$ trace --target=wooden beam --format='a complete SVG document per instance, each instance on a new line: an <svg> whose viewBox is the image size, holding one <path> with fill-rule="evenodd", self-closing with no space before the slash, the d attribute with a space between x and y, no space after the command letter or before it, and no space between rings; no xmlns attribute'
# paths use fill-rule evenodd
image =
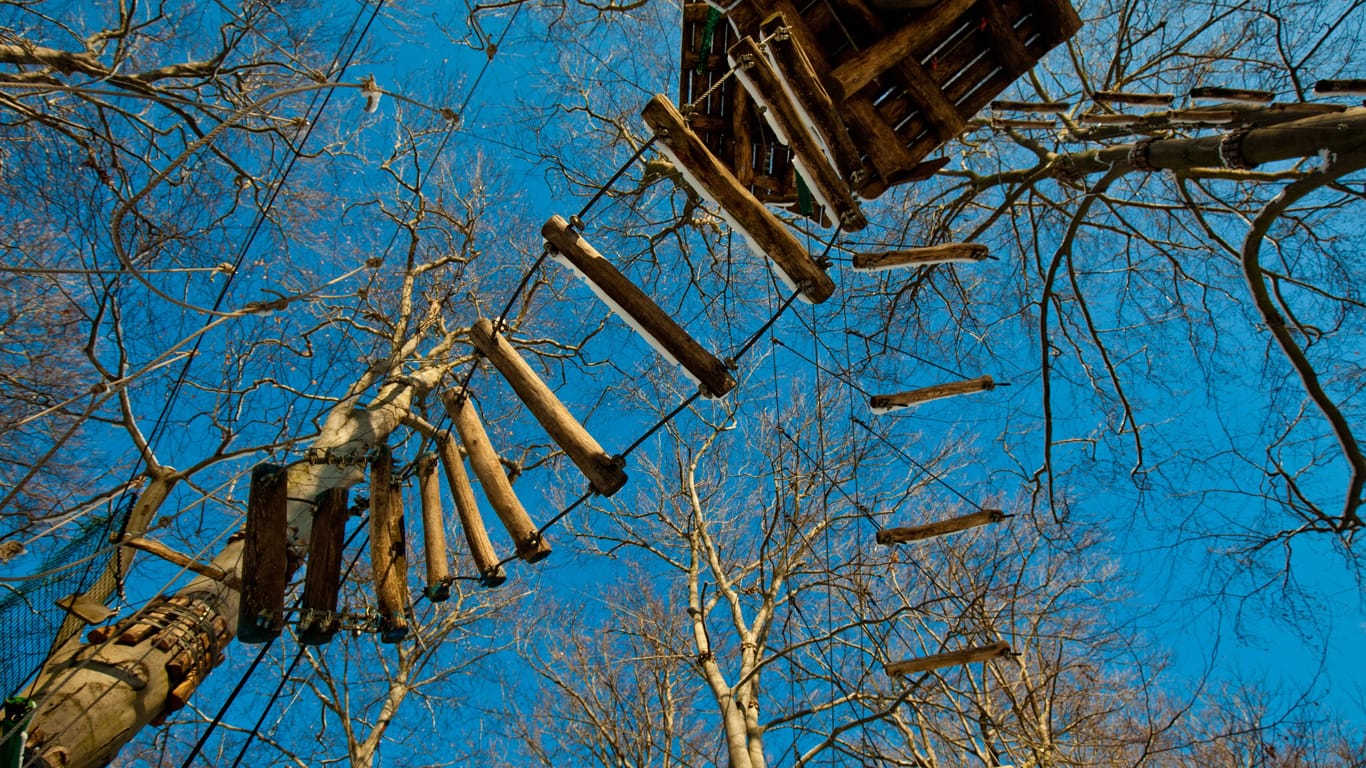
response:
<svg viewBox="0 0 1366 768"><path fill-rule="evenodd" d="M790 99L777 74L753 38L745 37L732 46L728 53L738 79L756 101L765 108L764 116L773 130L794 154L794 163L819 203L838 218L843 232L859 231L867 226L867 221L849 190L849 185L825 157L820 143L807 128L807 122Z"/></svg>
<svg viewBox="0 0 1366 768"><path fill-rule="evenodd" d="M551 548L539 532L516 496L469 397L462 398L458 392L449 390L442 393L442 400L457 429L471 466L489 502L514 541L517 555L529 563L539 562L550 554Z"/></svg>
<svg viewBox="0 0 1366 768"><path fill-rule="evenodd" d="M997 0L978 0L977 7L983 18L987 32L994 44L992 52L1005 67L1013 79L1030 70L1036 62L1016 33L1011 21Z"/></svg>
<svg viewBox="0 0 1366 768"><path fill-rule="evenodd" d="M1164 93L1128 92L1105 90L1092 93L1093 100L1111 104L1123 104L1145 106L1164 106L1174 102L1175 94Z"/></svg>
<svg viewBox="0 0 1366 768"><path fill-rule="evenodd" d="M385 643L395 643L406 637L408 630L407 616L409 608L407 578L406 532L400 487L392 481L392 455L387 444L376 449L370 465L370 515L369 524L371 561L380 622L380 640Z"/></svg>
<svg viewBox="0 0 1366 768"><path fill-rule="evenodd" d="M708 151L674 106L663 95L655 95L643 110L643 117L658 138L665 152L683 174L688 183L720 206L722 214L761 252L766 254L785 283L800 292L800 298L810 303L819 303L829 298L835 290L833 281L810 256L791 232L746 189L736 180L732 173Z"/></svg>
<svg viewBox="0 0 1366 768"><path fill-rule="evenodd" d="M1003 521L1007 518L1003 511L996 509L984 509L977 512L953 518L915 526L883 529L876 534L876 539L879 544L888 545L928 539Z"/></svg>
<svg viewBox="0 0 1366 768"><path fill-rule="evenodd" d="M415 466L418 481L422 516L426 582L423 593L433 604L449 600L451 577L439 478L437 471L438 458L434 452L428 451L418 455Z"/></svg>
<svg viewBox="0 0 1366 768"><path fill-rule="evenodd" d="M498 369L524 404L551 437L587 477L594 491L605 496L612 496L626 483L627 477L620 463L607 453L575 418L552 391L487 318L480 318L470 328L470 338L475 347Z"/></svg>
<svg viewBox="0 0 1366 768"><path fill-rule="evenodd" d="M1314 94L1323 95L1366 96L1366 79L1324 79L1316 82L1314 89Z"/></svg>
<svg viewBox="0 0 1366 768"><path fill-rule="evenodd" d="M348 500L349 490L343 486L326 490L317 496L305 575L305 581L297 632L300 644L318 645L327 643L339 629L338 596L341 584L341 569L344 548L345 524L349 515Z"/></svg>
<svg viewBox="0 0 1366 768"><path fill-rule="evenodd" d="M974 647L966 649L884 664L887 675L899 676L937 669L950 666L959 666L992 659L1011 653L1010 645L1002 640L986 646Z"/></svg>
<svg viewBox="0 0 1366 768"><path fill-rule="evenodd" d="M834 69L832 76L839 86L839 93L834 95L838 101L860 90L882 74L901 63L913 60L914 52L947 34L959 18L975 4L978 0L945 0L934 7L912 17L898 29L880 38L877 43L864 49L846 60Z"/></svg>
<svg viewBox="0 0 1366 768"><path fill-rule="evenodd" d="M498 586L506 582L506 576L490 540L476 501L475 495L454 437L448 432L443 432L437 439L436 444L451 494L476 568L480 574L480 584L489 588Z"/></svg>
<svg viewBox="0 0 1366 768"><path fill-rule="evenodd" d="M900 409L942 398L991 390L995 385L991 376L987 375L973 379L930 386L910 391L887 395L875 395L870 397L869 406L877 413Z"/></svg>
<svg viewBox="0 0 1366 768"><path fill-rule="evenodd" d="M1193 88L1189 94L1192 99L1239 103L1239 104L1260 105L1270 104L1274 99L1274 93L1268 90L1252 89L1244 89L1211 86Z"/></svg>
<svg viewBox="0 0 1366 768"><path fill-rule="evenodd" d="M915 267L943 263L969 263L985 261L989 256L989 249L984 245L973 243L947 243L938 245L880 252L854 254L853 268L858 271L878 271L900 267Z"/></svg>
<svg viewBox="0 0 1366 768"><path fill-rule="evenodd" d="M264 643L279 635L283 626L284 595L289 576L288 539L287 535L288 497L287 469L283 466L263 463L252 468L241 570L242 576L241 599L238 618L237 638L244 643Z"/></svg>
<svg viewBox="0 0 1366 768"><path fill-rule="evenodd" d="M701 388L704 395L714 398L723 397L737 384L724 364L699 344L650 298L619 271L561 217L556 214L542 227L542 234L553 250L556 259L577 273L603 302L642 336L659 353L679 365Z"/></svg>

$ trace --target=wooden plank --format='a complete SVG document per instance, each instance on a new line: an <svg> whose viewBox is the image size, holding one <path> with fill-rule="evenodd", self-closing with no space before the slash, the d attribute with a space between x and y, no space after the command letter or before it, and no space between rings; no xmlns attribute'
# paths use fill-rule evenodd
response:
<svg viewBox="0 0 1366 768"><path fill-rule="evenodd" d="M832 162L841 177L853 181L864 172L860 153L847 128L839 118L839 110L819 79L806 53L796 44L786 17L779 13L764 21L761 28L768 41L769 58L787 93L810 121L810 127L817 135L828 152Z"/></svg>
<svg viewBox="0 0 1366 768"><path fill-rule="evenodd" d="M1366 96L1366 79L1323 79L1316 82L1314 89L1314 94L1324 95Z"/></svg>
<svg viewBox="0 0 1366 768"><path fill-rule="evenodd" d="M1027 50L1015 31L1011 20L996 0L979 0L977 7L983 18L986 31L993 41L992 52L1010 73L1012 81L1031 69L1037 61Z"/></svg>
<svg viewBox="0 0 1366 768"><path fill-rule="evenodd" d="M780 277L791 287L799 291L801 299L810 303L819 303L829 298L835 290L834 282L814 261L791 232L746 189L740 185L733 175L700 141L666 97L656 94L641 113L658 138L667 155L684 174L689 184L700 187L699 191L720 205L724 213L747 238L772 261Z"/></svg>
<svg viewBox="0 0 1366 768"><path fill-rule="evenodd" d="M871 396L869 401L870 407L875 413L884 413L888 411L900 409L942 398L991 390L996 386L990 375L973 379L946 383L895 394Z"/></svg>
<svg viewBox="0 0 1366 768"><path fill-rule="evenodd" d="M852 265L856 271L877 271L900 267L917 267L932 264L957 262L962 263L980 262L989 258L989 249L984 245L976 243L947 243L937 245L879 252L859 253L854 255Z"/></svg>
<svg viewBox="0 0 1366 768"><path fill-rule="evenodd" d="M884 36L875 44L858 52L843 62L832 71L831 76L839 87L838 93L831 93L838 101L861 90L875 79L901 62L910 60L915 51L926 47L949 32L961 16L971 8L977 0L944 0L944 2L913 16L897 30Z"/></svg>
<svg viewBox="0 0 1366 768"><path fill-rule="evenodd" d="M538 562L550 554L551 548L539 532L515 494L469 397L462 398L458 392L448 390L442 394L443 404L455 424L471 466L490 504L514 541L517 555L528 563Z"/></svg>
<svg viewBox="0 0 1366 768"><path fill-rule="evenodd" d="M347 488L339 487L322 492L317 498L312 527L301 607L302 611L297 630L299 642L306 645L318 645L327 643L340 627L337 612L344 544L345 524L349 514Z"/></svg>
<svg viewBox="0 0 1366 768"><path fill-rule="evenodd" d="M1002 510L994 509L985 509L980 511L945 520L937 521L916 526L891 528L880 530L876 536L876 541L880 544L888 545L928 539L1003 521L1006 517Z"/></svg>
<svg viewBox="0 0 1366 768"><path fill-rule="evenodd" d="M1056 114L1063 113L1069 110L1071 105L1067 102L1058 101L1044 102L1039 102L1008 100L993 100L990 104L991 109L998 111L1031 113L1038 114Z"/></svg>
<svg viewBox="0 0 1366 768"><path fill-rule="evenodd" d="M437 439L436 443L447 481L447 485L453 499L461 525L482 585L491 588L504 584L506 576L490 540L476 501L475 495L454 437L449 432L443 432Z"/></svg>
<svg viewBox="0 0 1366 768"><path fill-rule="evenodd" d="M1210 100L1228 103L1228 102L1252 105L1263 105L1270 104L1274 99L1274 93L1268 90L1252 89L1243 89L1212 86L1192 88L1189 94L1191 99L1198 100Z"/></svg>
<svg viewBox="0 0 1366 768"><path fill-rule="evenodd" d="M1095 91L1092 96L1095 101L1111 104L1123 104L1143 106L1167 106L1175 100L1175 94L1165 93L1129 92L1111 90Z"/></svg>
<svg viewBox="0 0 1366 768"><path fill-rule="evenodd" d="M279 635L283 626L284 595L289 575L287 521L288 492L287 469L279 465L262 463L253 468L250 485L245 537L243 544L241 600L239 606L237 637L243 643L264 643Z"/></svg>
<svg viewBox="0 0 1366 768"><path fill-rule="evenodd" d="M915 170L921 160L906 149L904 141L882 117L869 98L859 97L843 102L842 115L867 155L870 163L882 180L882 189L894 186ZM876 196L866 190L871 183L858 191L866 200Z"/></svg>
<svg viewBox="0 0 1366 768"><path fill-rule="evenodd" d="M470 341L501 373L522 402L556 443L586 476L595 492L605 496L612 496L627 482L627 476L620 463L607 453L568 410L553 392L487 318L479 318L470 329Z"/></svg>
<svg viewBox="0 0 1366 768"><path fill-rule="evenodd" d="M899 676L937 669L950 666L959 666L992 659L1011 653L1011 648L1007 642L999 641L986 646L972 647L966 649L884 664L887 675Z"/></svg>
<svg viewBox="0 0 1366 768"><path fill-rule="evenodd" d="M849 185L828 162L817 139L807 128L806 121L788 98L786 91L765 55L751 37L745 37L730 48L729 55L737 77L756 101L765 108L764 116L775 133L793 152L797 170L808 184L817 201L840 219L842 232L861 231L867 224L857 202L849 191Z"/></svg>
<svg viewBox="0 0 1366 768"><path fill-rule="evenodd" d="M421 453L415 462L415 472L418 479L422 518L426 581L423 593L433 604L449 600L451 577L448 556L443 507L441 499L439 477L437 470L438 459L434 452L429 451Z"/></svg>
<svg viewBox="0 0 1366 768"><path fill-rule="evenodd" d="M392 456L388 445L377 447L370 464L370 516L369 523L371 563L380 622L380 640L385 643L394 643L403 639L408 633L407 615L409 611L407 576L406 529L400 488L392 480Z"/></svg>
<svg viewBox="0 0 1366 768"><path fill-rule="evenodd" d="M714 398L723 397L737 384L722 362L698 343L662 309L595 249L560 216L555 215L542 227L542 234L558 258L582 277L596 294L660 353L680 365L701 388L705 396Z"/></svg>

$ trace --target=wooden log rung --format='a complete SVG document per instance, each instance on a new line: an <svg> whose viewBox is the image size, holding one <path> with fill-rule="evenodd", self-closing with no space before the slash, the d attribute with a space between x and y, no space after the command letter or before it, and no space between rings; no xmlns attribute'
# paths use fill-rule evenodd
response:
<svg viewBox="0 0 1366 768"><path fill-rule="evenodd" d="M239 605L237 637L243 643L264 643L279 635L283 627L284 594L289 576L288 537L287 533L288 493L287 470L284 466L262 463L253 468L250 485L245 536L243 544L241 599Z"/></svg>
<svg viewBox="0 0 1366 768"><path fill-rule="evenodd" d="M978 378L936 385L905 392L888 395L875 395L870 398L870 407L875 414L881 414L935 400L954 396L991 390L996 386L991 376L987 375Z"/></svg>
<svg viewBox="0 0 1366 768"><path fill-rule="evenodd" d="M603 449L514 348L487 318L479 318L470 329L470 340L500 372L523 403L551 437L587 478L595 492L604 496L612 496L628 481L622 463L606 453Z"/></svg>
<svg viewBox="0 0 1366 768"><path fill-rule="evenodd" d="M833 281L805 250L797 239L757 198L741 185L732 173L709 151L666 97L656 94L643 110L642 116L660 141L660 147L682 174L686 183L700 195L716 203L719 212L738 233L742 234L754 251L768 257L782 281L808 303L819 303L829 298L835 290Z"/></svg>
<svg viewBox="0 0 1366 768"><path fill-rule="evenodd" d="M450 569L443 508L437 466L438 460L435 452L428 451L419 455L415 463L415 473L418 479L423 528L423 538L426 580L423 593L433 604L449 600L452 579Z"/></svg>
<svg viewBox="0 0 1366 768"><path fill-rule="evenodd" d="M989 249L984 245L973 243L948 243L939 245L880 252L854 254L853 267L855 271L873 272L902 267L916 267L944 263L972 263L981 262L989 258Z"/></svg>
<svg viewBox="0 0 1366 768"><path fill-rule="evenodd" d="M883 666L889 676L900 676L938 669L951 666L960 666L981 661L986 661L1011 653L1010 645L1003 640L985 646L971 647L966 649L888 663Z"/></svg>
<svg viewBox="0 0 1366 768"><path fill-rule="evenodd" d="M535 526L513 490L498 456L491 443L469 396L462 397L460 392L449 390L442 393L442 401L455 426L475 474L490 504L513 540L519 557L529 563L539 562L550 554L551 548Z"/></svg>
<svg viewBox="0 0 1366 768"><path fill-rule="evenodd" d="M728 54L738 80L756 102L763 107L765 120L777 136L792 152L797 171L807 183L817 202L839 219L842 231L851 232L862 230L868 224L848 186L826 156L827 151L807 127L812 121L790 98L765 54L753 38L745 37L732 46Z"/></svg>
<svg viewBox="0 0 1366 768"><path fill-rule="evenodd" d="M1061 101L1039 102L1007 100L993 100L990 104L991 109L996 111L1038 114L1059 114L1070 110L1070 103Z"/></svg>
<svg viewBox="0 0 1366 768"><path fill-rule="evenodd" d="M1013 118L996 118L994 117L989 120L989 126L996 129L1009 128L1032 129L1052 129L1058 127L1056 120Z"/></svg>
<svg viewBox="0 0 1366 768"><path fill-rule="evenodd" d="M1167 122L1171 125L1223 125L1232 123L1238 119L1240 115L1237 111L1229 109L1201 108L1189 108L1170 111Z"/></svg>
<svg viewBox="0 0 1366 768"><path fill-rule="evenodd" d="M1268 105L1274 100L1274 92L1260 89L1244 89L1211 86L1207 87L1198 87L1191 90L1189 95L1192 100L1208 100L1229 103L1235 103L1251 105Z"/></svg>
<svg viewBox="0 0 1366 768"><path fill-rule="evenodd" d="M876 534L876 541L880 544L889 545L933 538L1004 521L1007 517L1001 509L983 509L966 515L915 526L883 529Z"/></svg>
<svg viewBox="0 0 1366 768"><path fill-rule="evenodd" d="M1109 113L1086 113L1078 116L1078 122L1088 125L1131 125L1136 124L1143 120L1143 116L1129 114Z"/></svg>
<svg viewBox="0 0 1366 768"><path fill-rule="evenodd" d="M472 559L479 574L480 585L490 588L499 586L506 581L506 575L489 538L465 466L455 439L449 432L443 432L436 441L438 452L447 480L447 484L456 508Z"/></svg>
<svg viewBox="0 0 1366 768"><path fill-rule="evenodd" d="M679 367L701 390L705 397L716 398L725 396L737 384L724 364L696 341L651 299L576 232L565 219L556 214L542 227L542 234L551 248L551 257L572 271L617 315L663 357Z"/></svg>
<svg viewBox="0 0 1366 768"><path fill-rule="evenodd" d="M391 453L387 446L381 446L376 451L371 463L370 486L370 552L379 616L380 638L383 643L396 643L408 635L408 604L406 530L400 487L393 482Z"/></svg>
<svg viewBox="0 0 1366 768"><path fill-rule="evenodd" d="M345 523L349 515L347 488L340 487L326 490L317 497L309 544L309 553L306 567L304 591L301 602L301 614L297 630L300 643L307 645L326 644L339 629L338 598L341 582L341 567L343 558Z"/></svg>
<svg viewBox="0 0 1366 768"><path fill-rule="evenodd" d="M1095 101L1111 104L1123 104L1145 106L1163 106L1171 104L1175 99L1175 95L1170 93L1129 92L1110 90L1096 91L1092 95Z"/></svg>
<svg viewBox="0 0 1366 768"><path fill-rule="evenodd" d="M1360 78L1353 79L1325 79L1317 81L1314 88L1315 95L1336 95L1362 97L1366 97L1366 79Z"/></svg>

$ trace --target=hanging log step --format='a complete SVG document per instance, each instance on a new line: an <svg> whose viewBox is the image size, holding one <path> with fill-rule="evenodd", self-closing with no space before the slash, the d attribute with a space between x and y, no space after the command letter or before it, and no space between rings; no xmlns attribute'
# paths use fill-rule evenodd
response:
<svg viewBox="0 0 1366 768"><path fill-rule="evenodd" d="M949 243L938 245L881 252L855 254L852 267L857 271L877 271L901 267L914 267L944 263L969 263L985 261L990 255L987 246L975 243Z"/></svg>
<svg viewBox="0 0 1366 768"><path fill-rule="evenodd" d="M946 383L889 395L876 395L871 397L869 403L872 410L879 414L916 405L938 399L991 390L996 386L991 376L986 375L973 379Z"/></svg>
<svg viewBox="0 0 1366 768"><path fill-rule="evenodd" d="M252 470L242 561L242 583L238 617L237 637L243 643L264 643L279 635L283 626L284 595L289 575L288 540L287 531L288 499L287 469L281 465L259 464Z"/></svg>
<svg viewBox="0 0 1366 768"><path fill-rule="evenodd" d="M456 391L445 391L442 396L443 404L454 423L475 474L489 502L514 541L517 555L528 563L538 562L550 554L551 548L538 531L515 494L469 397L462 397Z"/></svg>
<svg viewBox="0 0 1366 768"><path fill-rule="evenodd" d="M1038 114L1060 114L1069 110L1071 105L1067 102L1059 101L1037 102L1008 100L995 100L990 103L991 109L996 111Z"/></svg>
<svg viewBox="0 0 1366 768"><path fill-rule="evenodd" d="M1316 82L1314 92L1319 95L1335 95L1358 96L1366 97L1366 79L1324 79Z"/></svg>
<svg viewBox="0 0 1366 768"><path fill-rule="evenodd" d="M728 53L738 79L758 104L765 109L764 116L775 133L793 152L797 171L808 184L813 195L822 207L833 212L845 232L859 231L867 226L867 221L849 190L849 185L825 157L821 146L814 135L807 130L807 121L790 99L781 81L757 43L751 37L745 37L732 46Z"/></svg>
<svg viewBox="0 0 1366 768"><path fill-rule="evenodd" d="M376 451L370 467L370 553L380 620L380 640L385 643L395 643L403 639L408 633L407 615L409 611L407 576L406 528L400 487L394 483L392 475L392 456L388 446L381 446Z"/></svg>
<svg viewBox="0 0 1366 768"><path fill-rule="evenodd" d="M307 645L326 644L339 629L338 596L341 584L341 569L344 545L345 523L349 515L348 502L348 489L339 487L324 491L317 497L309 543L309 549L300 617L297 630L300 643Z"/></svg>
<svg viewBox="0 0 1366 768"><path fill-rule="evenodd" d="M916 526L884 529L877 533L876 540L879 544L888 545L928 539L1003 521L1007 518L1001 509L983 509L979 511L957 517Z"/></svg>
<svg viewBox="0 0 1366 768"><path fill-rule="evenodd" d="M664 152L698 193L716 202L725 218L746 237L755 250L766 255L772 261L778 274L789 287L799 291L802 299L810 303L819 303L829 298L835 290L833 281L805 250L795 236L747 190L737 181L735 177L705 146L666 97L657 94L641 112L647 124L659 139Z"/></svg>
<svg viewBox="0 0 1366 768"><path fill-rule="evenodd" d="M1199 87L1190 90L1190 98L1200 100L1216 100L1222 102L1233 102L1252 105L1261 105L1270 104L1274 98L1274 93L1268 90L1254 89L1241 89L1221 87Z"/></svg>
<svg viewBox="0 0 1366 768"><path fill-rule="evenodd" d="M1008 118L998 118L992 117L988 123L990 127L998 129L1007 129L1012 128L1036 130L1041 129L1051 129L1057 127L1057 121L1050 119Z"/></svg>
<svg viewBox="0 0 1366 768"><path fill-rule="evenodd" d="M436 442L440 459L447 479L447 484L454 502L476 568L479 573L481 585L490 588L499 586L506 581L506 576L489 538L467 473L455 439L449 432L443 432Z"/></svg>
<svg viewBox="0 0 1366 768"><path fill-rule="evenodd" d="M938 669L951 666L960 666L976 662L989 660L1011 653L1010 645L1002 640L988 645L888 663L884 665L887 675L899 676Z"/></svg>
<svg viewBox="0 0 1366 768"><path fill-rule="evenodd" d="M482 354L493 363L528 409L551 437L588 478L594 491L604 496L612 496L627 482L627 476L620 463L607 453L575 418L552 391L498 331L488 318L480 318L470 328L470 339Z"/></svg>
<svg viewBox="0 0 1366 768"><path fill-rule="evenodd" d="M1110 125L1117 126L1132 125L1141 121L1143 117L1138 115L1114 113L1086 113L1078 116L1078 121L1083 124L1094 125Z"/></svg>
<svg viewBox="0 0 1366 768"><path fill-rule="evenodd" d="M566 220L556 214L543 226L542 233L557 260L578 274L609 308L635 330L660 354L682 368L692 380L698 384L706 396L716 398L725 396L737 384L724 364L700 345L651 299L646 295L575 231L570 226Z"/></svg>
<svg viewBox="0 0 1366 768"><path fill-rule="evenodd" d="M1168 117L1168 123L1172 125L1221 125L1234 122L1239 117L1239 113L1232 109L1198 108L1172 110Z"/></svg>
<svg viewBox="0 0 1366 768"><path fill-rule="evenodd" d="M448 551L437 467L438 460L435 453L430 451L420 454L416 461L415 468L418 481L423 527L423 539L426 571L426 584L422 593L433 603L443 602L449 599L452 578L448 561Z"/></svg>
<svg viewBox="0 0 1366 768"><path fill-rule="evenodd" d="M762 36L767 41L769 59L787 94L827 151L836 170L843 179L855 180L867 176L862 167L861 154L844 123L839 118L839 109L820 81L806 52L795 42L785 16L779 11L763 21Z"/></svg>
<svg viewBox="0 0 1366 768"><path fill-rule="evenodd" d="M1092 95L1095 101L1111 104L1123 104L1145 106L1163 106L1171 104L1175 99L1175 94L1164 93L1127 92L1111 90L1096 91Z"/></svg>

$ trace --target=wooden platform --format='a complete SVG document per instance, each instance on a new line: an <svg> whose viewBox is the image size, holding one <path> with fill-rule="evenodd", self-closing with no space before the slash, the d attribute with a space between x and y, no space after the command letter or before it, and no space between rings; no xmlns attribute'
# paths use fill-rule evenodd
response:
<svg viewBox="0 0 1366 768"><path fill-rule="evenodd" d="M968 120L1054 48L1075 33L1081 22L1067 0L943 0L926 9L893 13L878 11L861 0L741 0L726 14L728 23L707 23L715 17L710 6L700 0L684 2L681 103L693 103L726 72L725 50L745 36L783 46L789 41L802 51L860 152L861 168L845 181L862 197L872 199L894 185L926 177L941 165L929 156L964 130ZM762 201L783 203L796 199L790 152L779 144L753 106L753 101L729 80L710 97L698 103L693 123L709 146Z"/></svg>

